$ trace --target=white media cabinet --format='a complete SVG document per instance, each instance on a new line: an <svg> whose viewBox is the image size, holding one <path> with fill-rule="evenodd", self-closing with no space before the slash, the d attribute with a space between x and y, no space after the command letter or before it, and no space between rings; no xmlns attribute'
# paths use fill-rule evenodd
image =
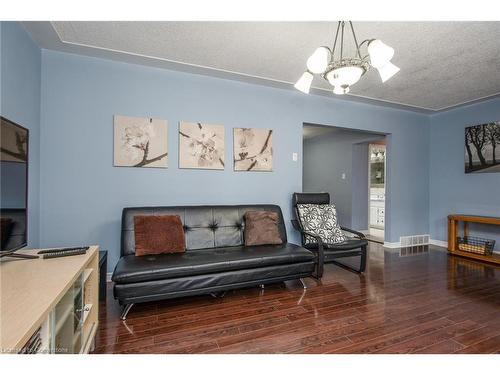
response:
<svg viewBox="0 0 500 375"><path fill-rule="evenodd" d="M0 353L21 353L25 345L35 338L37 342L37 353L51 353L55 354L72 353L88 353L93 347L98 324L99 246L91 246L86 254L48 259L29 259L3 258L0 265ZM35 254L40 250L19 250L20 254Z"/></svg>

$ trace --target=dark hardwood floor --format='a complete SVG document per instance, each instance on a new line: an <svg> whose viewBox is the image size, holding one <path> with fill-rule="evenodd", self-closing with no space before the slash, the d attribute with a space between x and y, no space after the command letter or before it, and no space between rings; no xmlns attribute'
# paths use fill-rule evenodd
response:
<svg viewBox="0 0 500 375"><path fill-rule="evenodd" d="M500 269L460 258L448 256L444 249L433 247L410 250L384 249L378 244L370 243L367 272L361 276L333 265L327 265L323 280L306 279L308 289L304 290L298 281L268 285L263 289L253 288L229 292L222 298L204 296L135 305L129 314L126 323L119 320L120 309L109 290L107 302L100 307L100 324L94 353L500 353Z"/></svg>

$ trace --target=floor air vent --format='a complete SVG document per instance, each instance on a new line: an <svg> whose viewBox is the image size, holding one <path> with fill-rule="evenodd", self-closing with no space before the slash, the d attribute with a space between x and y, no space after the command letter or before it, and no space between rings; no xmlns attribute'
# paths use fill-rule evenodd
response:
<svg viewBox="0 0 500 375"><path fill-rule="evenodd" d="M403 247L409 247L423 245L428 245L430 241L430 236L428 235L415 235L413 236L404 236L400 237L400 246Z"/></svg>

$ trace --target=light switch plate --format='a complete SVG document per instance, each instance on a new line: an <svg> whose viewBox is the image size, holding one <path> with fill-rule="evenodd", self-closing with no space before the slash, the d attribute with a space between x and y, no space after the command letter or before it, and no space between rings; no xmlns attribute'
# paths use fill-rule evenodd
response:
<svg viewBox="0 0 500 375"><path fill-rule="evenodd" d="M295 162L297 162L298 158L298 154L296 153L292 153L292 160Z"/></svg>

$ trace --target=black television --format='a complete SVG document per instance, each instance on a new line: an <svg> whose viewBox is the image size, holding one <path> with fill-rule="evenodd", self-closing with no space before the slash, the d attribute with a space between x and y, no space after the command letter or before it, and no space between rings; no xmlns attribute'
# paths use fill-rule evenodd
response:
<svg viewBox="0 0 500 375"><path fill-rule="evenodd" d="M17 250L27 246L28 226L28 160L29 130L24 127L0 116L1 121L0 128L0 220L1 224L0 233L1 240L0 249L0 258L8 255L18 257L26 257L19 254L13 254Z"/></svg>

